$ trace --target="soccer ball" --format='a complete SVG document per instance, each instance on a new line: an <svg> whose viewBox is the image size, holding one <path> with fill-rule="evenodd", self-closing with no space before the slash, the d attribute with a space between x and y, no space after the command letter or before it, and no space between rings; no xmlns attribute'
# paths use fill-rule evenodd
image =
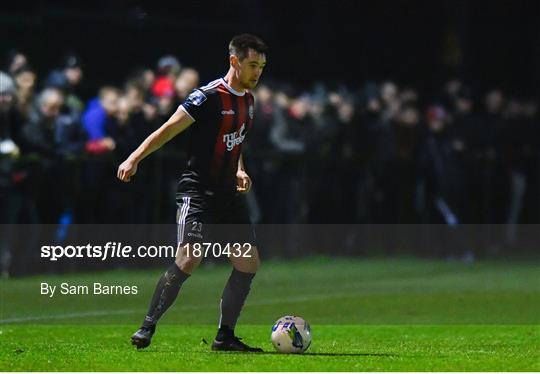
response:
<svg viewBox="0 0 540 374"><path fill-rule="evenodd" d="M312 339L310 326L305 320L297 316L284 316L276 321L272 328L271 339L274 346L278 352L285 353L304 353L309 347Z"/></svg>

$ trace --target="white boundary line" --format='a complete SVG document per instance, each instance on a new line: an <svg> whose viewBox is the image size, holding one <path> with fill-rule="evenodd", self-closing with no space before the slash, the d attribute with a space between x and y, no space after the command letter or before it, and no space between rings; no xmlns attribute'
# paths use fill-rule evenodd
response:
<svg viewBox="0 0 540 374"><path fill-rule="evenodd" d="M5 324L25 322L49 320L58 320L74 318L96 317L100 316L119 315L126 315L131 314L144 313L145 310L141 309L125 309L123 310L97 311L79 312L67 313L50 315L32 316L10 318L4 319L0 319L0 324ZM332 298L354 296L359 295L356 293L335 293L331 295L319 295L303 296L286 299L290 303L318 300L326 300ZM260 306L273 305L283 303L283 299L277 299L254 302L247 302L245 307L256 306ZM184 310L193 310L208 309L217 307L218 303L210 305L189 305L181 306L177 309Z"/></svg>

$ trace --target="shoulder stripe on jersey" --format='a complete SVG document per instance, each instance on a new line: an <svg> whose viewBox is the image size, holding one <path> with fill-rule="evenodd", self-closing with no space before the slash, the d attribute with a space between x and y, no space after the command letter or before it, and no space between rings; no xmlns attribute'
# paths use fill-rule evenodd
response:
<svg viewBox="0 0 540 374"><path fill-rule="evenodd" d="M245 95L245 91L243 92L239 92L234 89L222 78L220 78L221 83L227 88L227 90L237 96L243 96Z"/></svg>
<svg viewBox="0 0 540 374"><path fill-rule="evenodd" d="M206 85L199 88L199 90L207 90L215 87L222 83L221 80L222 79L217 79L213 81L212 81Z"/></svg>

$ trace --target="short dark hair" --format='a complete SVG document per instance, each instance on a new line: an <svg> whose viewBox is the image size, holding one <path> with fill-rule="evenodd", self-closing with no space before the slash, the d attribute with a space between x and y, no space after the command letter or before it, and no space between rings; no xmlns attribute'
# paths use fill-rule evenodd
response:
<svg viewBox="0 0 540 374"><path fill-rule="evenodd" d="M261 54L266 54L268 49L267 45L259 37L249 34L239 34L241 35L234 36L229 44L229 55L236 55L241 62L247 55L250 48Z"/></svg>

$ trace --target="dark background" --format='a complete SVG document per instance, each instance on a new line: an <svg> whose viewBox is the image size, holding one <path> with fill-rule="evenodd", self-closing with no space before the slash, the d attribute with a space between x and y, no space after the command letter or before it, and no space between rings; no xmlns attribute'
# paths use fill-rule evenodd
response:
<svg viewBox="0 0 540 374"><path fill-rule="evenodd" d="M540 2L522 0L466 1L403 1L274 1L265 0L201 1L103 1L86 2L53 1L4 3L0 21L1 33L0 48L4 53L13 47L26 52L38 73L44 74L55 66L68 49L80 54L85 64L85 76L82 89L83 96L92 96L103 81L119 84L136 65L153 66L158 57L168 53L176 54L185 66L195 66L201 73L202 83L226 71L226 44L235 33L249 32L261 35L270 46L269 63L265 76L305 85L321 80L356 87L367 79L393 79L402 84L412 84L427 93L433 92L447 77L456 76L465 80L478 90L501 86L515 95L532 95L540 84Z"/></svg>

